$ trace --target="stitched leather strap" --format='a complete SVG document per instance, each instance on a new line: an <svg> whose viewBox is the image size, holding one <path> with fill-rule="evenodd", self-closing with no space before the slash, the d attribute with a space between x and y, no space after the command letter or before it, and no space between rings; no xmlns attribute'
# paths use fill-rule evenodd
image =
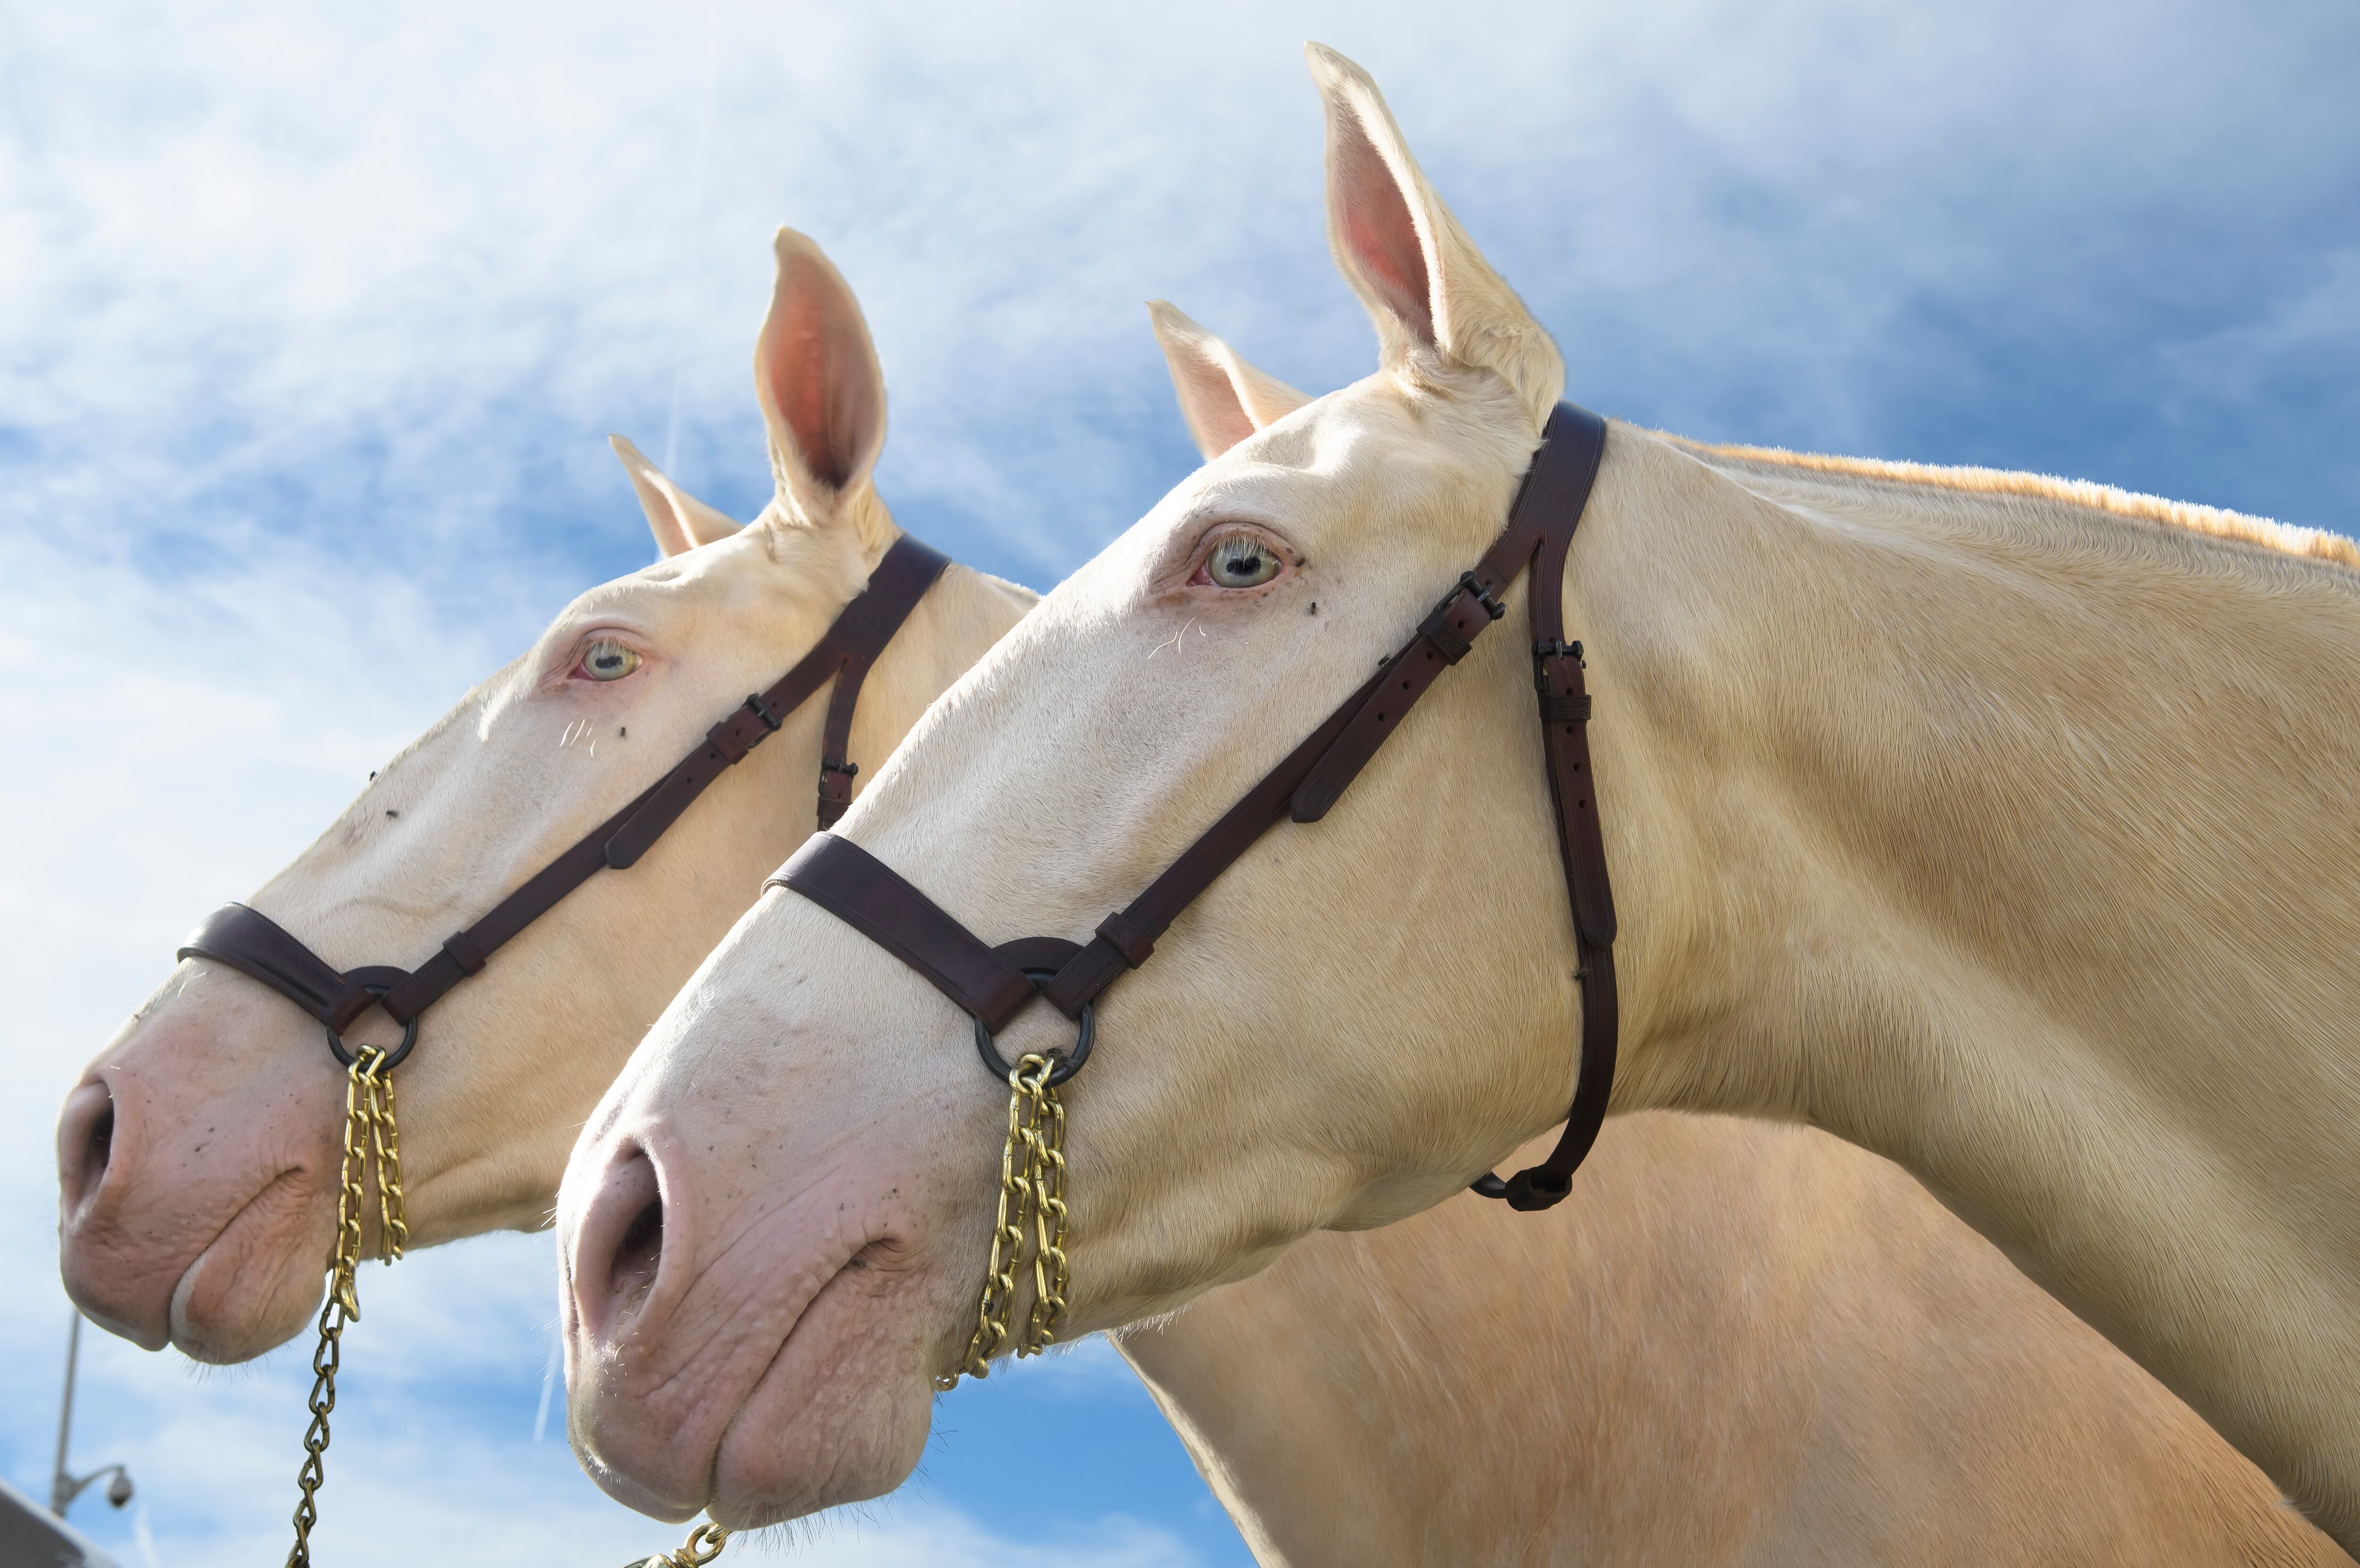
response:
<svg viewBox="0 0 2360 1568"><path fill-rule="evenodd" d="M1075 1018L1126 970L1142 964L1172 921L1284 815L1300 823L1319 822L1431 686L1504 611L1502 594L1521 573L1533 572L1527 597L1544 746L1582 985L1580 1076L1564 1132L1548 1160L1505 1181L1487 1174L1473 1189L1520 1209L1544 1209L1562 1198L1601 1125L1612 1086L1618 1025L1612 953L1615 919L1590 770L1586 729L1590 712L1579 647L1563 641L1563 590L1568 552L1602 460L1606 421L1568 403L1555 408L1501 536L1381 670L1170 865L1132 903L1106 920L1037 993ZM806 844L764 887L781 886L812 898L897 955L996 1033L1029 1004L1037 991L1007 953L986 944L893 870L858 846L824 832Z"/></svg>
<svg viewBox="0 0 2360 1568"><path fill-rule="evenodd" d="M837 683L830 718L834 749L822 752L839 760L861 682L880 653L949 563L948 558L905 534L888 549L863 592L848 604L812 649L767 691L750 696L672 770L557 857L410 972L382 965L340 974L270 920L243 904L227 905L208 918L176 953L177 959L202 957L220 962L270 986L339 1032L374 1003L404 1026L488 961L491 955L598 871L632 866L702 792L781 726L785 717L832 680ZM820 821L827 823L828 773L822 773Z"/></svg>
<svg viewBox="0 0 2360 1568"><path fill-rule="evenodd" d="M218 961L273 988L328 1027L341 1030L375 1001L364 987L365 978L333 970L268 918L245 905L233 902L212 913L186 940L177 957L202 956Z"/></svg>

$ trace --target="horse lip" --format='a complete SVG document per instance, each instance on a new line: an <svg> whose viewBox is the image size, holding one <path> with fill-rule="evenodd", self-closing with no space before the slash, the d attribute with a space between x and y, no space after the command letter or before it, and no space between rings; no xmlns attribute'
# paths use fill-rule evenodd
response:
<svg viewBox="0 0 2360 1568"><path fill-rule="evenodd" d="M300 1165L283 1168L259 1183L237 1210L220 1226L182 1269L171 1289L167 1309L166 1338L151 1348L159 1348L167 1342L196 1362L232 1365L276 1346L235 1347L222 1355L190 1318L190 1303L201 1270L264 1200L289 1184L300 1181L304 1171ZM296 1336L291 1334L275 1344Z"/></svg>
<svg viewBox="0 0 2360 1568"><path fill-rule="evenodd" d="M738 1530L761 1528L795 1516L792 1511L768 1513L758 1501L743 1508L723 1493L722 1472L731 1436L767 1381L780 1369L791 1348L796 1330L805 1323L827 1292L845 1278L879 1241L890 1238L876 1236L854 1248L803 1302L759 1372L748 1382L716 1438L706 1470L704 1505L717 1525Z"/></svg>
<svg viewBox="0 0 2360 1568"><path fill-rule="evenodd" d="M712 1269L729 1255L727 1248L672 1291L660 1279L639 1312L613 1336L600 1335L595 1353L606 1377L619 1377L622 1385L599 1400L588 1432L576 1432L577 1456L603 1490L631 1508L659 1517L688 1518L722 1497L720 1476L728 1446L749 1406L787 1358L795 1336L823 1297L878 1244L893 1240L889 1228L867 1227L837 1240L833 1250L841 1251L821 1277L815 1268L803 1276L818 1279L785 1317L759 1366L738 1382L728 1399L727 1413L716 1426L694 1483L676 1493L661 1489L643 1475L620 1469L602 1452L597 1427L600 1414L619 1415L611 1396L619 1393L628 1405L641 1408L694 1376L705 1358L700 1354L643 1388L630 1388L628 1361L637 1357L637 1347L628 1344L650 1322L650 1312L662 1297L661 1317L668 1326ZM804 1192L814 1199L827 1188L825 1179ZM706 1399L717 1396L718 1388L707 1388ZM675 1439L688 1421L674 1426ZM580 1310L569 1302L569 1316Z"/></svg>

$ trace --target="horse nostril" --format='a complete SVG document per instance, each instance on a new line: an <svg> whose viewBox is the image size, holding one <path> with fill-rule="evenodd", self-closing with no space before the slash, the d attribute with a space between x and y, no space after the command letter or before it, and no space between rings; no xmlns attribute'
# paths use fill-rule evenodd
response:
<svg viewBox="0 0 2360 1568"><path fill-rule="evenodd" d="M109 1161L115 1116L111 1095L106 1106L92 1123L83 1140L82 1176L85 1190L95 1188L104 1178Z"/></svg>
<svg viewBox="0 0 2360 1568"><path fill-rule="evenodd" d="M611 1297L626 1313L637 1311L653 1285L661 1263L663 1237L663 1210L660 1195L648 1201L632 1220L619 1242L610 1271L608 1290Z"/></svg>
<svg viewBox="0 0 2360 1568"><path fill-rule="evenodd" d="M67 1211L78 1210L98 1190L108 1170L116 1113L112 1094L104 1083L85 1083L75 1091L63 1115L60 1140L60 1171Z"/></svg>
<svg viewBox="0 0 2360 1568"><path fill-rule="evenodd" d="M615 1327L642 1308L657 1279L662 1257L665 1225L664 1204L655 1163L644 1148L625 1146L608 1173L595 1200L588 1230L592 1250L584 1257L584 1285L594 1288L604 1282L593 1317ZM602 1272L595 1258L596 1237L614 1237Z"/></svg>

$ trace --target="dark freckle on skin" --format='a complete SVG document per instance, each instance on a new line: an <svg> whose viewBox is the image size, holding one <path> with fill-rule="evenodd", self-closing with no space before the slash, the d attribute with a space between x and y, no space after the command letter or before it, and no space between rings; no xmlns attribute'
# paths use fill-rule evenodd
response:
<svg viewBox="0 0 2360 1568"><path fill-rule="evenodd" d="M1316 601L1310 602L1308 613L1313 615L1316 615L1317 612L1317 605Z"/></svg>
<svg viewBox="0 0 2360 1568"><path fill-rule="evenodd" d="M627 726L618 726L618 738L627 738L628 735L628 730Z"/></svg>
<svg viewBox="0 0 2360 1568"><path fill-rule="evenodd" d="M389 819L393 819L398 818L399 814L398 811L392 810L388 810L384 814Z"/></svg>

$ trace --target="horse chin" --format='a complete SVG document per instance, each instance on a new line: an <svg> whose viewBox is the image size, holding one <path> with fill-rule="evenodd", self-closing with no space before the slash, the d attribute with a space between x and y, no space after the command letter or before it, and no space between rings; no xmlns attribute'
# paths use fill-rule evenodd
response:
<svg viewBox="0 0 2360 1568"><path fill-rule="evenodd" d="M896 1303L869 1278L875 1270L856 1258L815 1298L723 1434L713 1467L709 1511L716 1521L734 1530L758 1527L881 1496L901 1485L916 1466L930 1430L932 1389L923 1366L924 1345L912 1344L906 1300Z"/></svg>
<svg viewBox="0 0 2360 1568"><path fill-rule="evenodd" d="M215 1366L245 1362L280 1345L305 1330L322 1298L327 1236L315 1233L322 1198L302 1170L290 1170L267 1181L186 1269L171 1293L169 1318L169 1342L192 1360Z"/></svg>
<svg viewBox="0 0 2360 1568"><path fill-rule="evenodd" d="M726 1528L751 1528L882 1495L902 1482L922 1455L931 1420L931 1366L943 1352L941 1331L959 1316L958 1296L906 1236L907 1213L849 1196L867 1183L824 1179L695 1262L696 1215L685 1204L668 1205L661 1260L646 1279L647 1252L611 1238L653 1189L652 1167L677 1163L674 1141L658 1135L644 1140L651 1154L616 1160L603 1205L576 1232L567 1306L573 1437L585 1468L618 1502L660 1518L684 1519L704 1507Z"/></svg>

